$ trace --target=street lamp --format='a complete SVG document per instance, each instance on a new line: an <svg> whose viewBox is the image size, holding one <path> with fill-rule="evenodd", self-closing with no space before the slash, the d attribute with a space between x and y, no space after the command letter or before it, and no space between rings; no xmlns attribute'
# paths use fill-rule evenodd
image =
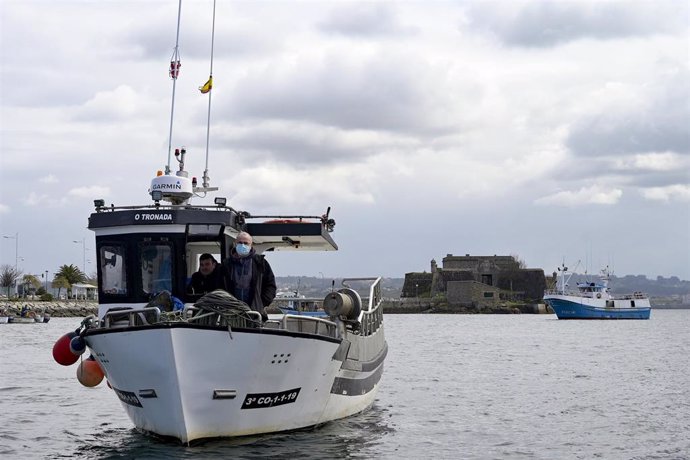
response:
<svg viewBox="0 0 690 460"><path fill-rule="evenodd" d="M8 239L14 239L15 241L15 272L17 271L18 267L18 262L19 258L18 254L19 238L19 233L17 232L14 237L10 236L7 236L3 235L3 238Z"/></svg>
<svg viewBox="0 0 690 460"><path fill-rule="evenodd" d="M81 241L75 240L73 240L73 243L82 243L83 249L83 272L86 277L86 267L85 269L86 263L86 249L87 249L85 245L85 237L83 237Z"/></svg>

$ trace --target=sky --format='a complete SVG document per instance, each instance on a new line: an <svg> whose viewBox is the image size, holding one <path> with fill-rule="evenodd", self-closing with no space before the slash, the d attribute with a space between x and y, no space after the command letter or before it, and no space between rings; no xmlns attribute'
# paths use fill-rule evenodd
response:
<svg viewBox="0 0 690 460"><path fill-rule="evenodd" d="M548 275L561 263L592 273L608 265L617 276L638 275L690 278L690 1L539 1L308 1L220 1L216 10L208 175L232 207L255 214L323 214L330 205L339 252L272 253L267 257L277 275L402 277L405 273L429 271L432 258L440 264L445 255L515 255L529 268L543 268ZM94 274L94 238L86 226L96 198L117 205L150 204L149 181L167 164L172 87L167 68L175 45L178 1L72 1L0 0L0 264L17 265L25 273L53 275L61 264L74 264ZM200 178L205 166L208 97L198 91L210 74L213 1L199 0L182 3L179 41L182 66L176 86L172 147L186 146L188 171Z"/></svg>

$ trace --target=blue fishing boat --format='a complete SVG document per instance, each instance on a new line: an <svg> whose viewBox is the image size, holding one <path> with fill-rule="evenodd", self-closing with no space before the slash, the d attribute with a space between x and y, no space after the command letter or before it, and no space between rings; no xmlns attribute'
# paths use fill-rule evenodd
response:
<svg viewBox="0 0 690 460"><path fill-rule="evenodd" d="M619 295L614 295L609 292L608 283L610 279L608 268L602 270L596 281L577 283L577 290L569 290L568 283L572 275L564 264L559 269L558 281L556 289L545 291L544 300L553 310L559 319L649 319L651 311L650 301L647 295L641 292L635 292L631 294Z"/></svg>
<svg viewBox="0 0 690 460"><path fill-rule="evenodd" d="M293 292L278 292L273 302L282 314L298 315L327 318L328 314L322 309L322 298L309 298L299 293L299 287Z"/></svg>

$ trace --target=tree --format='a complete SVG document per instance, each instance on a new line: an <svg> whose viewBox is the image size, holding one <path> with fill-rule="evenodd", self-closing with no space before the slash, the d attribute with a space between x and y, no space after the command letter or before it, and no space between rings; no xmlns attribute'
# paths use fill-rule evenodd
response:
<svg viewBox="0 0 690 460"><path fill-rule="evenodd" d="M22 273L22 271L12 266L4 264L0 268L0 286L7 289L7 297L10 298L10 288L15 285L15 284L20 277Z"/></svg>
<svg viewBox="0 0 690 460"><path fill-rule="evenodd" d="M70 284L80 283L85 281L86 275L76 266L71 264L69 265L62 265L58 270L54 276L59 277L65 278Z"/></svg>
<svg viewBox="0 0 690 460"><path fill-rule="evenodd" d="M61 288L69 289L71 285L70 284L68 280L60 276L55 276L51 284L52 288L57 288L58 290L57 297L60 298Z"/></svg>
<svg viewBox="0 0 690 460"><path fill-rule="evenodd" d="M60 297L60 289L64 287L67 289L67 296L72 298L72 285L78 283L83 283L87 276L75 265L62 265L55 274L55 279L52 286L58 288L58 297ZM56 285L56 281L59 283Z"/></svg>
<svg viewBox="0 0 690 460"><path fill-rule="evenodd" d="M528 267L527 266L524 260L520 258L517 254L511 254L511 255L517 264L519 269L525 269Z"/></svg>
<svg viewBox="0 0 690 460"><path fill-rule="evenodd" d="M26 298L27 292L31 292L35 293L36 290L41 287L42 283L41 282L36 275L31 274L27 274L22 277L23 293Z"/></svg>

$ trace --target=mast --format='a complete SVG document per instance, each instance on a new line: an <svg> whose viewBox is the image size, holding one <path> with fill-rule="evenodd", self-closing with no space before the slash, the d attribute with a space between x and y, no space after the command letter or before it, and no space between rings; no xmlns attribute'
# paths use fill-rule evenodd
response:
<svg viewBox="0 0 690 460"><path fill-rule="evenodd" d="M211 48L210 67L209 76L209 82L212 82L208 92L208 101L207 122L206 145L205 167L202 179L202 185L204 189L208 189L209 185L208 166L209 150L210 128L211 106L212 94L211 87L212 89L213 67L214 48L215 26L216 4L216 0L213 0L213 12L212 27Z"/></svg>
<svg viewBox="0 0 690 460"><path fill-rule="evenodd" d="M178 7L177 27L175 48L171 57L170 68L170 77L173 79L171 108L169 134L168 153L167 163L164 174L169 175L171 171L170 168L172 145L172 139L173 125L175 101L176 82L181 65L179 51L179 39L181 15L181 8L182 0L179 0Z"/></svg>

